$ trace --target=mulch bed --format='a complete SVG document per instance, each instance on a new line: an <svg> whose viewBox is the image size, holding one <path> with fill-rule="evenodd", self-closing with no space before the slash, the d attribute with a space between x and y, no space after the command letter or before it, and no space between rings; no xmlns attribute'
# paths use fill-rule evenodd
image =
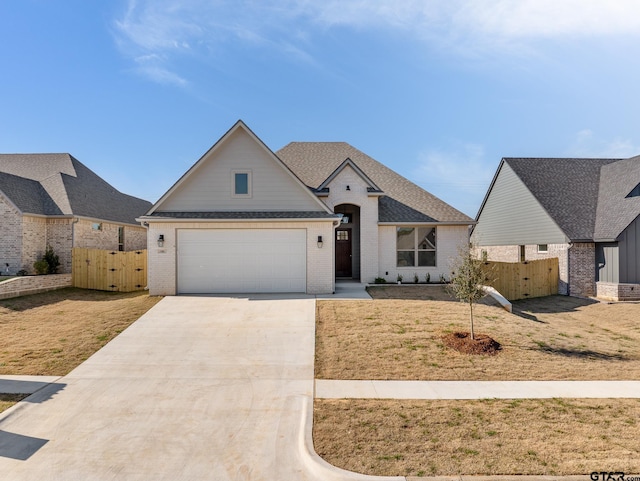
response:
<svg viewBox="0 0 640 481"><path fill-rule="evenodd" d="M483 355L496 355L501 349L501 344L485 334L475 334L475 339L471 339L470 333L466 332L455 332L446 334L441 338L446 346L464 354Z"/></svg>

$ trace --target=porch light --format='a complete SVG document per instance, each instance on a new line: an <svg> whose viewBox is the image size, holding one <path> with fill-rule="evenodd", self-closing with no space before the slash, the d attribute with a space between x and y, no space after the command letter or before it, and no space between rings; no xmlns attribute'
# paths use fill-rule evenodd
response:
<svg viewBox="0 0 640 481"><path fill-rule="evenodd" d="M322 248L323 246L323 239L321 235L317 237L317 246L318 248Z"/></svg>
<svg viewBox="0 0 640 481"><path fill-rule="evenodd" d="M350 189L350 185L347 185L346 188L347 192L348 191L352 190Z"/></svg>
<svg viewBox="0 0 640 481"><path fill-rule="evenodd" d="M157 241L158 247L163 247L164 243L164 235L162 234L160 234Z"/></svg>

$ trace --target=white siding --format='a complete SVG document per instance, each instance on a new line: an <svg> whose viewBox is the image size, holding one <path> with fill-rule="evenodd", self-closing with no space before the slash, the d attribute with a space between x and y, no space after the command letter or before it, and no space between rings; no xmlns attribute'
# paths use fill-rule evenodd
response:
<svg viewBox="0 0 640 481"><path fill-rule="evenodd" d="M472 240L475 245L482 246L527 245L534 244L561 244L567 241L564 234L518 177L508 164L504 163L489 194L472 235Z"/></svg>
<svg viewBox="0 0 640 481"><path fill-rule="evenodd" d="M320 210L320 205L309 193L279 162L276 158L242 129L238 129L227 138L218 148L207 154L177 189L170 194L159 207L159 211L187 212L210 211L285 211L294 210L301 211ZM251 197L233 197L234 185L232 171L246 170L251 172Z"/></svg>

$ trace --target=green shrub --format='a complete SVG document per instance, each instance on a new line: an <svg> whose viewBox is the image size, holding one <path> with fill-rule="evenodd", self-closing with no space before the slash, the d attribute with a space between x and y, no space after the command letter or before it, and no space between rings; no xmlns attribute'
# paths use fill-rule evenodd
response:
<svg viewBox="0 0 640 481"><path fill-rule="evenodd" d="M48 273L49 265L44 259L34 262L33 266L36 271L37 274L42 275L46 274Z"/></svg>
<svg viewBox="0 0 640 481"><path fill-rule="evenodd" d="M53 274L57 273L58 267L60 266L59 257L54 252L52 246L48 245L44 254L43 259L48 265L47 274Z"/></svg>
<svg viewBox="0 0 640 481"><path fill-rule="evenodd" d="M376 277L374 281L375 284L385 284L387 282L385 278L381 277Z"/></svg>

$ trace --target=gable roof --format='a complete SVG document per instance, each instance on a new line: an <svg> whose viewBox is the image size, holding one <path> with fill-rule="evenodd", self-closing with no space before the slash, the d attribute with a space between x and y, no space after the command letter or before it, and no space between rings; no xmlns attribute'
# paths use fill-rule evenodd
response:
<svg viewBox="0 0 640 481"><path fill-rule="evenodd" d="M5 195L22 213L47 216L80 216L121 223L136 224L135 218L150 208L150 202L121 193L69 154L0 154L0 189Z"/></svg>
<svg viewBox="0 0 640 481"><path fill-rule="evenodd" d="M601 167L614 162L619 159L544 158L504 158L502 162L507 163L512 169L568 238L574 241L584 241L593 240L595 228Z"/></svg>
<svg viewBox="0 0 640 481"><path fill-rule="evenodd" d="M273 218L277 219L290 218L295 219L300 218L304 219L313 218L323 219L339 217L330 211L327 206L314 195L295 174L290 168L286 166L242 120L238 120L169 190L165 193L141 219L152 218L156 220L163 217L170 219L239 219L262 219ZM242 130L274 161L275 165L279 168L300 187L302 191L317 208L316 212L306 209L297 211L293 209L287 212L279 211L268 211L256 209L239 212L235 211L209 212L170 212L163 211L163 204L200 169L216 151L220 150L237 130Z"/></svg>
<svg viewBox="0 0 640 481"><path fill-rule="evenodd" d="M429 222L474 224L472 219L367 155L345 142L292 142L275 153L309 188L318 189L348 159L362 171L370 181L384 193L379 199L379 222Z"/></svg>
<svg viewBox="0 0 640 481"><path fill-rule="evenodd" d="M597 210L594 237L595 241L615 241L625 228L640 215L640 196L626 197L640 182L640 155L629 159L617 161L603 166L601 171Z"/></svg>

